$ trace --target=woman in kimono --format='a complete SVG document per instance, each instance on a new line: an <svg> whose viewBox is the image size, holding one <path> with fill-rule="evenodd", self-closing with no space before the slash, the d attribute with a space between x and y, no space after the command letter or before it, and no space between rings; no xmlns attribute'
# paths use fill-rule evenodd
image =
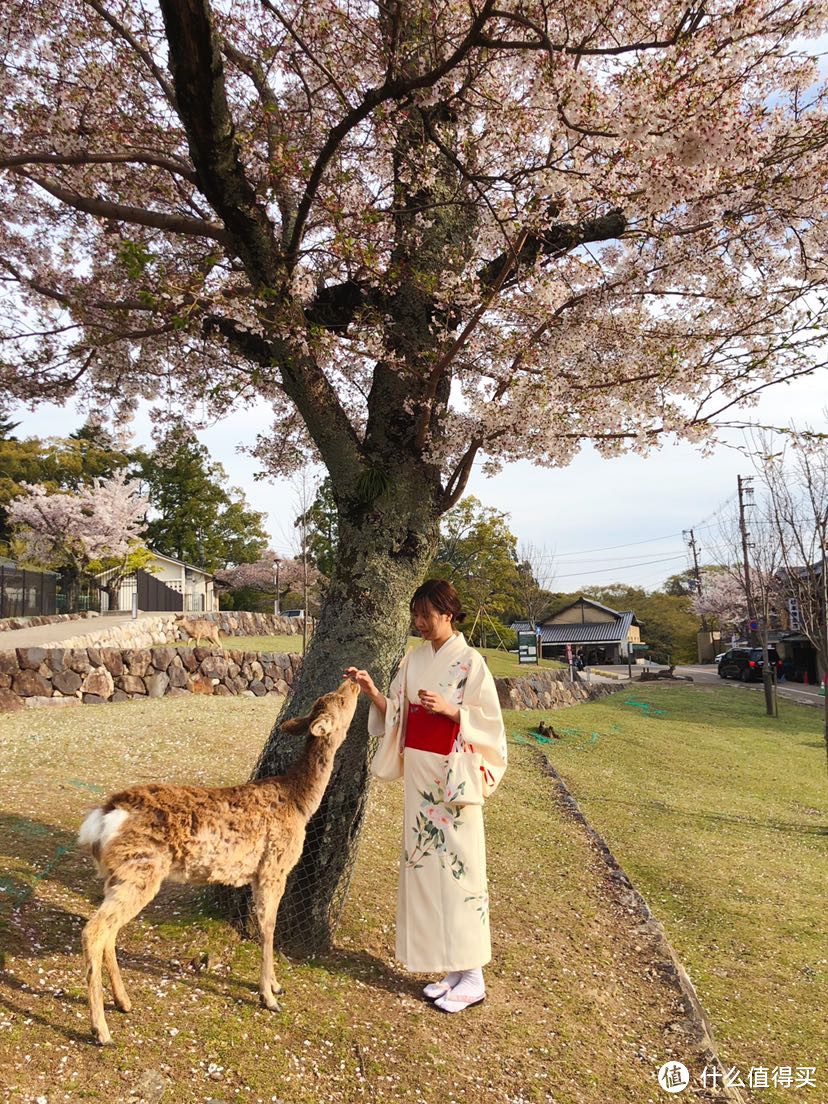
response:
<svg viewBox="0 0 828 1104"><path fill-rule="evenodd" d="M396 956L412 973L444 973L442 979L425 986L424 993L443 1012L456 1013L486 998L482 968L491 958L485 847L482 805L498 784L506 768L507 752L504 726L494 681L481 655L469 646L455 626L463 616L455 588L445 580L427 580L413 595L410 605L413 622L424 642L405 656L386 696L380 693L367 671L351 667L346 672L370 698L369 733L382 739L370 766L373 774L386 781L403 776L405 788L404 834L401 852L397 915Z"/></svg>

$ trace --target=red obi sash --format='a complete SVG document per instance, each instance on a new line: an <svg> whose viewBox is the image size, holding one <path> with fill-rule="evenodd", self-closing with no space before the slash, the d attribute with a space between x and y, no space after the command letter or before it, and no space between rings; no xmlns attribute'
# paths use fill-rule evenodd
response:
<svg viewBox="0 0 828 1104"><path fill-rule="evenodd" d="M456 737L460 730L460 724L452 720L444 714L431 713L419 705L409 703L407 716L405 736L405 747L445 755L451 754Z"/></svg>

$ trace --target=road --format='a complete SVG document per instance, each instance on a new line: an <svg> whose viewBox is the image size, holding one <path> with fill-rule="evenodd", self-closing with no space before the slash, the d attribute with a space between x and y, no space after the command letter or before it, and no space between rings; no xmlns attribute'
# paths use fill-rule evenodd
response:
<svg viewBox="0 0 828 1104"><path fill-rule="evenodd" d="M674 671L678 675L690 676L697 685L716 686L726 691L763 693L763 686L762 682L743 683L739 681L721 679L714 664L677 666ZM819 693L819 686L783 682L778 685L779 697L820 708L824 707L824 699ZM622 665L603 668L615 678L627 682L627 668ZM633 666L633 682L637 682L644 666ZM662 666L654 664L649 667L656 669L667 669ZM594 668L594 675L598 675L601 668ZM595 681L606 681L599 676Z"/></svg>
<svg viewBox="0 0 828 1104"><path fill-rule="evenodd" d="M715 664L705 665L681 666L676 667L676 673L691 676L695 682L704 685L716 684L724 688L735 688L748 692L763 693L763 682L744 683L737 681L720 679ZM778 683L778 693L779 697L822 708L824 702L817 685L806 685L799 683L783 682Z"/></svg>

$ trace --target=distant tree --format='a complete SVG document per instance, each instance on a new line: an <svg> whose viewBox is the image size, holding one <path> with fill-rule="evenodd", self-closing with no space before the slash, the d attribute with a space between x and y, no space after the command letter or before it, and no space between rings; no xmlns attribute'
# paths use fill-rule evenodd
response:
<svg viewBox="0 0 828 1104"><path fill-rule="evenodd" d="M112 608L117 608L117 594L124 576L139 566L146 566L151 557L141 540L148 502L140 495L138 481L128 480L122 470L107 478L97 478L77 492L51 492L42 485L32 485L9 505L9 519L21 544L25 560L44 568L59 569L73 579L92 572L112 571L106 586Z"/></svg>
<svg viewBox="0 0 828 1104"><path fill-rule="evenodd" d="M269 549L261 559L219 570L215 577L234 591L245 590L271 596L275 595L275 567L276 553ZM292 592L302 592L304 573L301 558L280 558L279 575L279 597L281 603ZM322 574L312 565L308 565L308 585L316 590L324 580ZM233 608L243 608L235 603Z"/></svg>
<svg viewBox="0 0 828 1104"><path fill-rule="evenodd" d="M296 523L298 527L304 522L306 526L307 548L312 562L323 575L329 578L333 570L338 540L338 513L334 497L331 478L328 476L323 480L309 509L298 517Z"/></svg>
<svg viewBox="0 0 828 1104"><path fill-rule="evenodd" d="M11 527L8 521L8 505L12 500L25 492L25 485L39 484L51 491L76 491L96 478L104 478L129 465L130 456L102 431L92 431L84 427L67 438L51 437L43 439L35 437L20 439L0 432L0 541L7 549L11 536Z"/></svg>
<svg viewBox="0 0 828 1104"><path fill-rule="evenodd" d="M552 556L545 547L538 547L530 542L520 544L518 552L517 575L515 595L519 605L515 612L514 620L527 620L533 624L538 623L549 608L552 595L550 589L554 576L554 569Z"/></svg>
<svg viewBox="0 0 828 1104"><path fill-rule="evenodd" d="M468 629L479 610L484 609L495 619L502 619L510 612L520 608L520 578L517 559L517 539L507 525L508 515L490 507L484 507L475 496L467 496L445 514L441 522L437 553L427 572L429 576L447 578L456 587L468 618Z"/></svg>
<svg viewBox="0 0 828 1104"><path fill-rule="evenodd" d="M785 604L798 629L810 642L816 651L820 672L824 679L828 670L828 456L825 439L806 433L796 433L788 446L776 452L766 438L759 453L759 470L767 495L766 521L780 554L780 604ZM827 756L828 752L828 692L824 704L824 730Z"/></svg>
<svg viewBox="0 0 828 1104"><path fill-rule="evenodd" d="M152 453L139 453L136 458L137 473L146 489L153 514L146 528L146 539L150 548L214 572L231 564L255 561L265 552L268 537L263 527L264 514L250 509L239 488L227 488L227 476L223 466L210 460L207 448L186 428L177 427L168 433Z"/></svg>
<svg viewBox="0 0 828 1104"><path fill-rule="evenodd" d="M692 596L691 603L694 612L711 620L721 630L738 628L740 633L745 631L748 614L747 602L743 578L730 571L707 571L702 573L702 593Z"/></svg>

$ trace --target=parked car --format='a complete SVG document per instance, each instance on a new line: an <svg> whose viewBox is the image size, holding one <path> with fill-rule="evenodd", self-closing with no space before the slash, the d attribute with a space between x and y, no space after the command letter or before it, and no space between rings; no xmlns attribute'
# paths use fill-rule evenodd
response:
<svg viewBox="0 0 828 1104"><path fill-rule="evenodd" d="M714 658L713 663L718 665L727 653L726 652L722 652L717 654Z"/></svg>
<svg viewBox="0 0 828 1104"><path fill-rule="evenodd" d="M737 678L744 682L761 680L763 669L763 653L761 648L735 648L726 652L721 658L718 665L719 677L724 679L731 678ZM782 666L782 661L774 648L768 648L769 663L779 672Z"/></svg>

